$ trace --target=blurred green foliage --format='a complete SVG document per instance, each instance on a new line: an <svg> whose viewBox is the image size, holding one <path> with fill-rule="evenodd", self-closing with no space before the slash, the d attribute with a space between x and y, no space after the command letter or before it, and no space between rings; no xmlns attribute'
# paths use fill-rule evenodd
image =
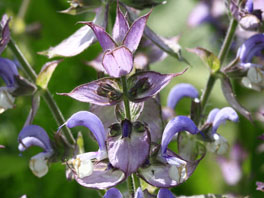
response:
<svg viewBox="0 0 264 198"><path fill-rule="evenodd" d="M7 147L0 150L0 197L19 197L25 194L30 198L63 197L100 197L95 190L87 189L79 185L74 181L67 181L65 177L65 166L59 163L52 164L47 175L40 179L34 176L29 169L28 162L31 156L40 151L38 148L31 148L21 157L17 149L17 135L22 128L30 109L31 97L16 98L16 108L0 115L0 143ZM91 13L74 16L58 13L69 7L67 0L45 0L31 1L25 15L20 10L23 0L0 0L0 16L6 13L12 17L11 27L12 35L26 57L38 73L42 67L49 59L37 53L57 44L70 35L81 26L77 21L91 20L95 14ZM197 169L187 182L171 190L177 195L190 195L211 193L220 194L232 193L244 195L250 195L255 198L264 196L263 192L257 192L255 182L264 180L264 159L263 154L256 151L261 142L257 138L263 131L263 123L257 122L253 124L241 117L238 124L228 123L220 128L218 132L229 140L231 145L239 141L248 152L248 156L243 165L243 179L235 186L229 187L224 181L215 155L208 153ZM185 47L193 48L199 46L207 49L217 54L224 37L216 36L214 30L208 25L203 25L190 31L186 24L187 17L196 2L191 0L168 0L168 3L154 8L147 24L157 33L164 36L170 36L181 35L180 44ZM76 111L90 109L88 104L78 102L68 97L55 95L59 92L68 92L78 85L96 79L96 71L84 64L97 56L101 49L99 45L95 44L81 54L71 58L65 58L55 71L49 84L49 88L66 119ZM162 98L162 104L166 106L166 98L170 89L177 83L184 82L191 83L201 92L205 85L209 74L208 70L196 56L183 50L184 55L192 66L184 75L178 77L169 84L161 94ZM263 103L263 93L258 93L242 88L238 82L234 82L235 90L240 102L255 113ZM34 123L44 127L50 136L57 130L57 126L46 104L42 101ZM169 56L165 61L151 66L152 69L163 73L180 71L187 66ZM217 83L206 108L206 112L215 107L221 108L227 105L221 91L219 83ZM96 144L89 139L88 130L84 128L78 128L73 130L76 138L78 129L83 131L86 151L97 150ZM190 104L189 99L183 99L176 108L177 114L188 115ZM3 56L15 59L10 51L5 50ZM230 53L230 57L235 55Z"/></svg>

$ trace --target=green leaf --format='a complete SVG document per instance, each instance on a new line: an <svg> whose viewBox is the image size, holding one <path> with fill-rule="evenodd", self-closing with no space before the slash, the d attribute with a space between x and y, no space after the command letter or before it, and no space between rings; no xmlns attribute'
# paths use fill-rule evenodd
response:
<svg viewBox="0 0 264 198"><path fill-rule="evenodd" d="M209 67L212 73L216 73L220 68L220 61L213 53L206 49L199 47L195 48L189 49L186 50L188 51L195 54L200 57L203 62Z"/></svg>
<svg viewBox="0 0 264 198"><path fill-rule="evenodd" d="M38 76L37 75L36 84L39 86L43 89L46 89L50 80L51 77L53 73L57 66L62 60L54 60L56 61L52 61L45 64L42 68Z"/></svg>

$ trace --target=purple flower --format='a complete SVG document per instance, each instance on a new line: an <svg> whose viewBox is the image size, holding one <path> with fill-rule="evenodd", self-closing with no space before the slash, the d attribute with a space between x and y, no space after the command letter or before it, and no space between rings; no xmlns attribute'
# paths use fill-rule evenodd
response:
<svg viewBox="0 0 264 198"><path fill-rule="evenodd" d="M170 190L169 190L165 188L161 188L158 193L157 198L175 198L175 197Z"/></svg>
<svg viewBox="0 0 264 198"><path fill-rule="evenodd" d="M182 98L187 97L194 99L198 99L199 95L197 89L190 84L185 83L182 83L178 84L171 89L167 99L167 106L172 109L176 108L175 107Z"/></svg>
<svg viewBox="0 0 264 198"><path fill-rule="evenodd" d="M12 95L12 94L16 89L17 88L16 77L18 76L18 72L15 64L11 60L3 58L0 57L0 76L4 81L6 85L7 86L0 87L0 113L4 112L6 109L13 108L15 99Z"/></svg>
<svg viewBox="0 0 264 198"><path fill-rule="evenodd" d="M39 126L35 125L29 125L25 127L24 127L19 134L18 139L19 144L18 147L19 151L23 152L24 151L28 148L32 146L37 146L42 148L43 150L44 151L32 157L29 164L30 168L34 175L38 176L36 177L41 177L48 173L48 159L52 156L53 152L52 146L49 138L45 130Z"/></svg>
<svg viewBox="0 0 264 198"><path fill-rule="evenodd" d="M105 193L104 198L123 198L123 197L120 191L116 188L112 188L110 189Z"/></svg>
<svg viewBox="0 0 264 198"><path fill-rule="evenodd" d="M252 13L254 9L254 7L253 0L247 0L245 7L246 11L250 13Z"/></svg>
<svg viewBox="0 0 264 198"><path fill-rule="evenodd" d="M95 115L87 111L81 111L74 114L68 119L64 125L70 128L78 126L84 126L88 128L92 133L98 143L99 149L97 152L89 152L76 155L75 158L69 160L68 163L74 175L76 181L81 185L90 188L105 189L116 185L121 182L125 179L125 174L121 170L115 169L113 167L108 161L107 151L105 142L106 140L106 133L103 125L100 119Z"/></svg>
<svg viewBox="0 0 264 198"><path fill-rule="evenodd" d="M104 53L102 61L102 64L105 70L110 76L115 77L120 77L130 73L133 67L133 54L136 50L139 44L148 18L151 12L139 18L129 27L128 22L119 7L118 5L117 8L116 20L113 29L113 38L101 27L97 25L92 22L82 22L86 24L91 27L95 34L100 44L103 49Z"/></svg>
<svg viewBox="0 0 264 198"><path fill-rule="evenodd" d="M206 146L208 151L216 153L220 155L221 155L227 152L229 146L227 141L225 138L218 134L216 132L220 125L225 123L227 119L233 122L238 122L239 117L238 116L234 109L230 107L225 107L221 109L216 108L210 111L210 112L207 119L206 124L212 127L208 135L211 137L209 137L212 141L207 143Z"/></svg>
<svg viewBox="0 0 264 198"><path fill-rule="evenodd" d="M256 182L257 187L256 190L264 192L264 183L262 182Z"/></svg>
<svg viewBox="0 0 264 198"><path fill-rule="evenodd" d="M7 16L8 15L3 15L2 19L1 20L0 25L2 29L2 33L1 37L2 35L0 42L0 56L1 54L6 47L10 39L10 33L9 26L8 26L10 18L9 20Z"/></svg>
<svg viewBox="0 0 264 198"><path fill-rule="evenodd" d="M259 64L256 64L252 62L253 57L261 55L261 52L264 48L264 34L256 34L245 41L239 49L237 55L240 59L240 64L243 70L247 72L247 76L242 79L242 83L247 87L252 89L259 90L263 89L264 85L264 74L263 65Z"/></svg>
<svg viewBox="0 0 264 198"><path fill-rule="evenodd" d="M159 151L158 147L153 146L150 156L157 156L151 159L151 163L146 163L143 167L139 169L139 175L148 183L154 186L162 188L167 188L175 186L187 180L191 175L199 162L203 157L205 153L204 153L197 159L193 161L188 161L177 155L171 151L167 149L168 145L172 139L175 134L178 134L183 131L186 131L192 134L196 134L199 133L199 130L191 119L185 116L177 116L167 124L164 130L162 137L161 145L159 154L153 154Z"/></svg>

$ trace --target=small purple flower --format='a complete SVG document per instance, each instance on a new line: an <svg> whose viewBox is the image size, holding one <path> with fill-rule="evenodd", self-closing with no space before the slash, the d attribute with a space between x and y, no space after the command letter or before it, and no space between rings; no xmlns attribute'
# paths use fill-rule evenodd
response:
<svg viewBox="0 0 264 198"><path fill-rule="evenodd" d="M105 70L110 76L115 77L120 77L130 73L133 67L133 54L136 50L139 44L148 18L151 12L139 18L129 27L128 22L118 5L117 8L116 20L113 29L113 37L110 36L102 27L98 26L92 22L82 22L86 24L91 27L95 34L99 42L103 49L104 53L102 61L102 64Z"/></svg>
<svg viewBox="0 0 264 198"><path fill-rule="evenodd" d="M185 116L177 116L167 124L163 132L161 144L160 151L156 158L151 160L152 162L139 169L139 175L148 183L154 186L162 188L167 188L175 186L187 180L191 175L199 162L203 158L204 152L200 157L194 161L187 161L181 157L177 156L176 154L169 150L167 148L174 135L179 133L183 131L186 131L192 134L196 134L199 133L199 130L191 119ZM152 152L157 152L155 147L152 148Z"/></svg>
<svg viewBox="0 0 264 198"><path fill-rule="evenodd" d="M175 107L182 98L187 97L194 99L198 99L199 95L197 89L190 84L185 83L181 83L179 84L178 84L171 89L167 99L167 106L171 108L172 109L176 108Z"/></svg>
<svg viewBox="0 0 264 198"><path fill-rule="evenodd" d="M0 42L0 56L1 54L6 47L10 39L10 32L9 28L8 24L9 26L9 20L11 19L8 19L7 15L3 15L2 19L1 20L0 25L2 29L2 33L1 37L2 35Z"/></svg>
<svg viewBox="0 0 264 198"><path fill-rule="evenodd" d="M120 191L116 188L112 188L110 189L105 193L104 198L123 198L123 197Z"/></svg>
<svg viewBox="0 0 264 198"><path fill-rule="evenodd" d="M246 87L256 89L254 90L259 90L263 89L264 85L264 74L263 65L259 64L252 63L252 60L254 56L259 56L264 48L264 34L256 34L245 41L239 49L237 55L240 59L240 64L243 70L247 71L247 76L242 79L242 82Z"/></svg>
<svg viewBox="0 0 264 198"><path fill-rule="evenodd" d="M212 140L212 142L207 143L206 146L209 151L214 152L220 155L221 155L227 152L229 146L227 140L223 137L220 135L216 133L220 125L225 123L227 119L233 122L238 122L239 118L237 114L233 108L229 107L225 107L221 109L216 108L210 111L206 123L207 125L211 125L212 128L209 134L208 134Z"/></svg>
<svg viewBox="0 0 264 198"><path fill-rule="evenodd" d="M245 7L245 8L248 13L252 13L254 9L254 5L253 0L247 0Z"/></svg>
<svg viewBox="0 0 264 198"><path fill-rule="evenodd" d="M19 151L23 152L27 149L32 146L37 146L42 148L43 150L44 151L32 157L29 164L30 168L34 175L38 176L36 177L41 177L48 173L48 159L52 156L53 152L53 149L49 138L45 130L39 126L35 125L29 125L25 127L24 127L19 134L18 139L19 144L18 147Z"/></svg>
<svg viewBox="0 0 264 198"><path fill-rule="evenodd" d="M8 59L2 58L0 56L0 76L4 81L6 85L7 86L0 87L0 113L4 112L6 109L13 108L15 99L12 95L12 94L16 89L17 87L16 78L18 75L18 71L14 62Z"/></svg>
<svg viewBox="0 0 264 198"><path fill-rule="evenodd" d="M256 182L257 187L256 190L264 192L264 182Z"/></svg>
<svg viewBox="0 0 264 198"><path fill-rule="evenodd" d="M81 111L74 114L68 119L64 125L59 128L59 129L65 125L70 128L78 126L84 126L88 128L92 133L98 143L99 149L97 152L90 152L79 154L74 158L69 160L68 163L71 168L74 175L76 181L81 185L89 188L104 189L114 186L121 182L125 179L125 174L121 171L113 168L111 164L107 160L107 151L105 142L106 140L106 133L103 125L101 121L97 116L90 112L86 111Z"/></svg>
<svg viewBox="0 0 264 198"><path fill-rule="evenodd" d="M169 190L165 188L161 188L158 193L157 198L175 198L175 197L170 190Z"/></svg>

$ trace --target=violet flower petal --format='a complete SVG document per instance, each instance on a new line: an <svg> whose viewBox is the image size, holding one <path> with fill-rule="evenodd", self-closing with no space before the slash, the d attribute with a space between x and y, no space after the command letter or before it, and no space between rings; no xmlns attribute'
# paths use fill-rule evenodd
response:
<svg viewBox="0 0 264 198"><path fill-rule="evenodd" d="M123 198L123 197L120 191L116 188L112 188L110 189L105 193L104 198Z"/></svg>
<svg viewBox="0 0 264 198"><path fill-rule="evenodd" d="M153 71L139 72L131 76L128 80L128 86L129 94L128 96L131 101L136 102L140 102L145 100L148 98L153 96L158 93L175 77L182 74L187 70L185 68L185 70L179 73L171 74L162 74Z"/></svg>
<svg viewBox="0 0 264 198"><path fill-rule="evenodd" d="M162 112L161 111L159 102L155 99L154 98L150 98L144 102L144 108L142 113L138 119L139 120L145 123L147 123L151 138L151 142L159 143L162 136L163 128Z"/></svg>
<svg viewBox="0 0 264 198"><path fill-rule="evenodd" d="M157 198L175 198L175 197L172 193L171 191L166 188L161 188L158 193Z"/></svg>
<svg viewBox="0 0 264 198"><path fill-rule="evenodd" d="M185 116L177 116L167 124L164 130L162 137L161 146L161 150L162 156L166 156L167 147L170 142L175 134L180 132L182 131L186 131L192 134L196 134L200 132L199 131L194 122L189 118Z"/></svg>
<svg viewBox="0 0 264 198"><path fill-rule="evenodd" d="M118 78L122 76L126 75L131 72L131 71L133 67L133 56L129 49L124 46L121 46L110 51L106 51L104 55L102 64L108 74L113 77Z"/></svg>
<svg viewBox="0 0 264 198"><path fill-rule="evenodd" d="M135 194L135 198L144 198L144 194L141 188L139 187L138 187Z"/></svg>
<svg viewBox="0 0 264 198"><path fill-rule="evenodd" d="M212 125L213 126L212 128L212 132L213 134L216 133L216 132L218 128L221 124L225 123L226 120L229 120L233 122L238 122L239 117L238 116L234 109L230 107L224 107L226 108L222 108L216 115Z"/></svg>
<svg viewBox="0 0 264 198"><path fill-rule="evenodd" d="M2 36L2 37L0 41L0 56L1 54L6 47L10 39L9 21L11 19L8 19L7 15L3 15L2 19L1 20Z"/></svg>
<svg viewBox="0 0 264 198"><path fill-rule="evenodd" d="M128 22L120 9L119 5L117 4L116 14L116 18L115 23L113 29L113 33L112 31L113 38L117 43L121 44L125 36L129 29L129 25Z"/></svg>
<svg viewBox="0 0 264 198"><path fill-rule="evenodd" d="M69 93L59 93L59 95L65 95L79 101L84 102L90 103L102 106L105 106L117 104L121 99L122 95L119 91L119 86L117 82L112 78L104 78L97 80L89 83L83 84L79 86L74 89ZM106 85L112 87L112 90L109 90L109 92L104 94L100 94L99 90L100 90L102 86L103 86Z"/></svg>
<svg viewBox="0 0 264 198"><path fill-rule="evenodd" d="M208 115L206 123L213 123L213 122L215 118L215 117L220 110L221 109L215 108L213 110L212 109Z"/></svg>
<svg viewBox="0 0 264 198"><path fill-rule="evenodd" d="M256 182L257 187L256 190L264 192L264 183L262 182Z"/></svg>
<svg viewBox="0 0 264 198"><path fill-rule="evenodd" d="M212 17L210 13L210 9L209 5L205 2L200 2L191 12L191 13L188 18L188 22L187 22L190 27L198 27L196 26L200 25L205 22L212 20Z"/></svg>
<svg viewBox="0 0 264 198"><path fill-rule="evenodd" d="M99 149L99 158L105 158L107 154L106 153L106 147L105 143L106 137L106 132L104 129L104 127L100 119L94 114L90 112L86 111L79 111L71 116L66 122L64 125L65 125L69 128L72 128L78 126L84 126L86 127L92 132L98 143ZM62 127L61 125L60 129Z"/></svg>
<svg viewBox="0 0 264 198"><path fill-rule="evenodd" d="M246 63L250 63L252 59L256 54L264 49L264 34L257 34L255 35L254 35L245 41L239 49L237 55L239 57L243 67Z"/></svg>
<svg viewBox="0 0 264 198"><path fill-rule="evenodd" d="M139 44L144 31L145 26L148 18L151 13L151 10L150 12L143 16L142 16L135 21L134 21L126 35L123 41L123 44L133 53L135 52L138 47Z"/></svg>
<svg viewBox="0 0 264 198"><path fill-rule="evenodd" d="M97 39L99 42L104 51L113 49L117 46L115 42L111 37L105 30L105 29L97 25L92 22L81 22L84 24L88 25L93 31L97 38Z"/></svg>
<svg viewBox="0 0 264 198"><path fill-rule="evenodd" d="M131 174L131 173L136 172L139 167L144 163L147 158L149 154L150 148L150 142L149 133L145 127L145 131L141 132L136 132L134 127L133 126L132 132L128 134L126 133L123 134L123 137L121 136L108 137L107 142L108 154L109 160L113 167L117 168L125 172L127 176Z"/></svg>
<svg viewBox="0 0 264 198"><path fill-rule="evenodd" d="M45 152L52 152L52 150L53 150L51 145L50 140L46 132L42 127L35 125L27 125L27 126L23 128L20 132L18 136L19 147L18 147L20 151L23 151L27 149L28 147L33 146L38 146L44 149Z"/></svg>
<svg viewBox="0 0 264 198"><path fill-rule="evenodd" d="M0 76L4 81L8 88L9 87L14 87L16 83L15 77L18 76L18 71L16 66L14 62L8 59L0 57Z"/></svg>
<svg viewBox="0 0 264 198"><path fill-rule="evenodd" d="M75 175L75 180L81 185L88 188L101 189L106 189L114 186L120 183L125 179L125 175L122 171L115 169L109 168L108 164L103 162L99 162L95 164L94 163L93 171L94 172L90 175L86 177L80 178Z"/></svg>
<svg viewBox="0 0 264 198"><path fill-rule="evenodd" d="M193 99L197 98L199 97L199 93L198 93L197 89L190 84L185 83L182 83L178 84L171 89L169 94L168 97L167 102L167 106L173 109L174 109L178 102L184 97L189 97Z"/></svg>
<svg viewBox="0 0 264 198"><path fill-rule="evenodd" d="M248 11L246 12L252 13L254 9L254 7L253 0L247 0L245 7L245 9Z"/></svg>

